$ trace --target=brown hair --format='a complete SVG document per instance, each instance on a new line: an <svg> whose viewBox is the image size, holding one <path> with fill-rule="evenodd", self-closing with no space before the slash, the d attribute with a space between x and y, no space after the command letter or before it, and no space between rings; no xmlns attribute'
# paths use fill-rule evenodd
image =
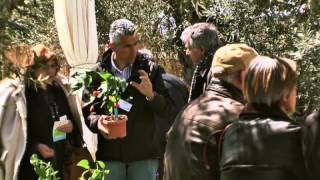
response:
<svg viewBox="0 0 320 180"><path fill-rule="evenodd" d="M49 61L53 60L57 65L57 72L59 71L60 67L58 60L54 52L52 51L47 47L42 44L39 44L34 46L33 45L32 50L35 55L35 57L34 59L35 63L33 64L31 68L34 69L38 68L37 66L42 64L46 64Z"/></svg>
<svg viewBox="0 0 320 180"><path fill-rule="evenodd" d="M39 45L32 46L28 45L24 45L12 48L9 52L6 53L6 58L16 65L20 68L24 69L28 72L29 71L31 71L40 67L42 67L38 65L45 64L51 60L55 61L56 64L57 62L57 72L60 68L59 63L57 58L54 52L52 51L47 47L42 44L37 44Z"/></svg>
<svg viewBox="0 0 320 180"><path fill-rule="evenodd" d="M247 75L245 81L244 94L249 103L260 104L266 105L270 107L273 105L280 107L282 105L284 96L289 92L295 87L297 79L296 67L296 63L292 60L280 58L272 58L265 56L257 56L249 67Z"/></svg>

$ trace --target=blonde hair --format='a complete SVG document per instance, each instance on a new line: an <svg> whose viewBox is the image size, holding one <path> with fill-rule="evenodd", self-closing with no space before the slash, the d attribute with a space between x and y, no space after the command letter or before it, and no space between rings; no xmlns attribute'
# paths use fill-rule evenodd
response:
<svg viewBox="0 0 320 180"><path fill-rule="evenodd" d="M288 94L296 85L297 78L296 67L296 63L292 60L280 58L272 58L265 56L257 56L249 67L247 75L245 79L244 94L249 103L266 105L270 107L273 106L279 106L279 107L283 104L284 96Z"/></svg>

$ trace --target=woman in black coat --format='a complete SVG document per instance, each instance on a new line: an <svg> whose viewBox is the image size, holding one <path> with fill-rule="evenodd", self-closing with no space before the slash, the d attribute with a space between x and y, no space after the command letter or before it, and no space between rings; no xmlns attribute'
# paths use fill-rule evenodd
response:
<svg viewBox="0 0 320 180"><path fill-rule="evenodd" d="M45 161L50 161L55 169L59 171L57 176L62 179L66 179L68 173L66 168L70 158L71 145L74 146L81 147L82 143L82 139L78 125L80 122L76 118L71 106L70 101L71 96L67 96L65 87L62 81L62 76L58 75L59 67L58 60L55 54L48 48L40 44L28 48L25 53L26 53L29 59L25 65L26 66L25 81L25 91L27 115L26 122L27 137L26 148L20 164L18 175L18 179L38 179L33 166L30 163L30 156L37 153L39 157Z"/></svg>

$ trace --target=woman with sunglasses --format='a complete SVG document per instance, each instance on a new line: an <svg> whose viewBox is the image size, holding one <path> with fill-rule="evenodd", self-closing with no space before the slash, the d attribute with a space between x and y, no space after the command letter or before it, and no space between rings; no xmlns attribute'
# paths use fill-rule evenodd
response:
<svg viewBox="0 0 320 180"><path fill-rule="evenodd" d="M1 123L1 141L3 149L1 149L1 156L7 152L7 158L3 161L2 178L0 173L0 179L38 179L33 167L30 163L30 156L35 153L42 159L53 164L54 169L59 171L58 176L61 179L69 179L68 169L70 162L70 153L72 147L81 147L83 143L81 132L80 113L75 96L68 95L68 86L67 79L58 73L60 67L56 55L48 48L41 44L34 46L27 46L16 48L7 53L7 58L12 62L18 66L23 74L22 78L13 80L6 80L1 83L1 88L13 87L11 92L8 96L6 105L17 109L17 114L4 107L1 113L2 121L13 122L11 123ZM15 138L10 139L11 135ZM12 100L13 93L15 97Z"/></svg>

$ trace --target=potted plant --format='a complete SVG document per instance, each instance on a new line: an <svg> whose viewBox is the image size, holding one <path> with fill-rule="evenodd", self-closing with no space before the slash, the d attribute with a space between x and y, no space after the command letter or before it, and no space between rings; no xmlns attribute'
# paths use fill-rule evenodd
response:
<svg viewBox="0 0 320 180"><path fill-rule="evenodd" d="M59 171L54 170L53 166L52 166L51 162L46 162L40 159L37 154L33 154L30 158L30 162L33 166L34 168L34 170L38 176L38 180L57 180L61 179L57 176L58 172Z"/></svg>
<svg viewBox="0 0 320 180"><path fill-rule="evenodd" d="M89 91L89 102L84 105L91 103L90 112L94 112L96 110L96 106L99 105L101 109L105 112L108 118L102 120L102 125L109 131L108 136L115 138L121 138L126 136L126 129L127 115L119 115L118 110L119 106L119 102L121 98L121 95L125 90L128 84L123 78L116 77L111 74L107 72L103 72L89 71L81 70L83 71L77 71L73 76L72 74L73 80L71 84L71 94L82 94L84 90Z"/></svg>

